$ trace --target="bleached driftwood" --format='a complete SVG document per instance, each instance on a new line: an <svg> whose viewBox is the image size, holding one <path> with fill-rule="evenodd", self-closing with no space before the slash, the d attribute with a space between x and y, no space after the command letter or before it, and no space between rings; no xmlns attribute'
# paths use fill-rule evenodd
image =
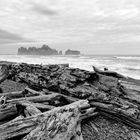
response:
<svg viewBox="0 0 140 140"><path fill-rule="evenodd" d="M52 140L60 140L58 139L65 140L69 140L74 137L81 138L81 139L78 140L82 140L82 135L80 130L80 126L79 123L80 123L82 119L96 115L95 108L90 108L90 105L89 105L87 100L80 100L69 105L55 108L47 112L39 114L29 117L23 119L19 119L0 125L0 140L5 140L9 138L13 138L18 136L22 136L26 134L28 135L23 138L23 140L28 140L32 139L37 140L41 139L41 140L45 139Z"/></svg>

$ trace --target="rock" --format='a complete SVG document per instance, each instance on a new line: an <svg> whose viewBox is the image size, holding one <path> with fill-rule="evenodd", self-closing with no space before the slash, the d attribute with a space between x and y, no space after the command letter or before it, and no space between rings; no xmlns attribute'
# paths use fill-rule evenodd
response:
<svg viewBox="0 0 140 140"><path fill-rule="evenodd" d="M21 55L58 55L58 51L49 47L48 45L44 45L40 48L32 47L27 48L29 49L22 47L18 49L18 54Z"/></svg>
<svg viewBox="0 0 140 140"><path fill-rule="evenodd" d="M68 49L65 53L65 55L80 55L80 51L74 50L72 50Z"/></svg>
<svg viewBox="0 0 140 140"><path fill-rule="evenodd" d="M62 51L59 51L59 55L62 55Z"/></svg>

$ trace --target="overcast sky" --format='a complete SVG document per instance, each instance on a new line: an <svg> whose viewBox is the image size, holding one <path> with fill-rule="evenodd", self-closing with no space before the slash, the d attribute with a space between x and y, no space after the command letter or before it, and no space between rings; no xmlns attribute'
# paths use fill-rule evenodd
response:
<svg viewBox="0 0 140 140"><path fill-rule="evenodd" d="M65 50L69 48L73 49L77 49L83 52L81 53L96 54L140 54L140 0L0 0L0 53L16 53L18 47L23 46L39 46L44 43L48 44L53 48L60 50Z"/></svg>

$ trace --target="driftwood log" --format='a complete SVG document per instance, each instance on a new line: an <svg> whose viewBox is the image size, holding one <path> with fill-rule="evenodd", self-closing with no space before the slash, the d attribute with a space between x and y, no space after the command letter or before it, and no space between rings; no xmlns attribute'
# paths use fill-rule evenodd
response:
<svg viewBox="0 0 140 140"><path fill-rule="evenodd" d="M85 119L85 118L93 116L97 114L98 113L94 112L95 108L89 108L90 106L86 100L80 100L82 101L73 102L75 103L66 106L55 108L47 112L39 114L25 118L21 119L16 119L2 125L0 125L0 140L5 140L11 138L22 136L24 136L24 134L28 134L22 139L27 140L33 139L36 140L44 139L57 140L59 139L64 140L69 140L73 137L81 137L81 132L79 128L79 124L81 120Z"/></svg>
<svg viewBox="0 0 140 140"><path fill-rule="evenodd" d="M0 123L7 121L14 118L14 117L18 116L18 114L17 110L16 105L11 104L7 104L5 105L1 105L0 108Z"/></svg>
<svg viewBox="0 0 140 140"><path fill-rule="evenodd" d="M0 122L3 123L0 127L0 131L4 126L8 133L2 131L1 136L5 139L11 138L17 136L26 136L22 139L27 140L32 138L37 139L41 139L45 138L52 139L56 139L62 135L58 135L58 126L49 133L48 126L48 120L45 114L51 114L51 111L63 108L63 107L68 109L69 107L81 102L81 100L87 100L83 102L89 101L88 105L94 108L96 107L96 111L103 115L113 119L118 120L134 128L140 129L140 82L134 79L127 77L127 78L115 72L106 72L96 69L92 72L74 68L69 68L68 65L32 65L23 63L19 64L12 63L7 65L9 75L7 78L18 82L24 82L29 86L23 91L8 93L2 93L0 96L1 100L1 104L0 113L2 114L0 117ZM80 123L76 124L72 123L73 130L71 136L69 133L65 132L63 136L66 140L66 137L70 139L75 134L75 130L80 129ZM82 117L76 118L76 122L78 122L82 119L93 114L94 109L89 109L88 115L82 115ZM62 121L65 115L56 116ZM39 123L35 123L38 119L38 117L45 121L39 121ZM76 139L82 139L81 135L77 136L76 134ZM9 128L12 127L13 121L17 126L13 126L13 130ZM57 124L57 121L52 121L52 123ZM53 138L49 137L49 134L53 136ZM23 126L20 124L23 123Z"/></svg>
<svg viewBox="0 0 140 140"><path fill-rule="evenodd" d="M99 69L94 66L93 65L93 70L97 73L104 75L113 77L118 78L126 78L126 77L122 75L117 73L117 72L107 70L105 71Z"/></svg>
<svg viewBox="0 0 140 140"><path fill-rule="evenodd" d="M0 83L2 83L6 78L7 80L7 78L9 74L8 66L6 64L2 64L1 66L0 64Z"/></svg>

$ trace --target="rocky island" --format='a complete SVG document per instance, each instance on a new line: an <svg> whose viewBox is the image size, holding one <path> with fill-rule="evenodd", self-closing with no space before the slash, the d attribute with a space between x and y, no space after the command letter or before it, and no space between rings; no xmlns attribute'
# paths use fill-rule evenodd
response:
<svg viewBox="0 0 140 140"><path fill-rule="evenodd" d="M72 50L68 49L65 53L65 55L80 55L80 51L74 50Z"/></svg>
<svg viewBox="0 0 140 140"><path fill-rule="evenodd" d="M44 45L40 48L32 47L27 48L23 47L20 47L18 50L18 55L60 55L61 53L61 51L59 52L55 49L50 48L48 45Z"/></svg>
<svg viewBox="0 0 140 140"><path fill-rule="evenodd" d="M35 47L30 47L28 48L24 47L20 47L18 50L18 55L63 55L62 51L60 51L62 50L58 51L55 49L53 49L47 45L44 44L43 46L39 48ZM80 55L80 51L76 50L72 50L68 49L69 50L65 51L65 55Z"/></svg>

